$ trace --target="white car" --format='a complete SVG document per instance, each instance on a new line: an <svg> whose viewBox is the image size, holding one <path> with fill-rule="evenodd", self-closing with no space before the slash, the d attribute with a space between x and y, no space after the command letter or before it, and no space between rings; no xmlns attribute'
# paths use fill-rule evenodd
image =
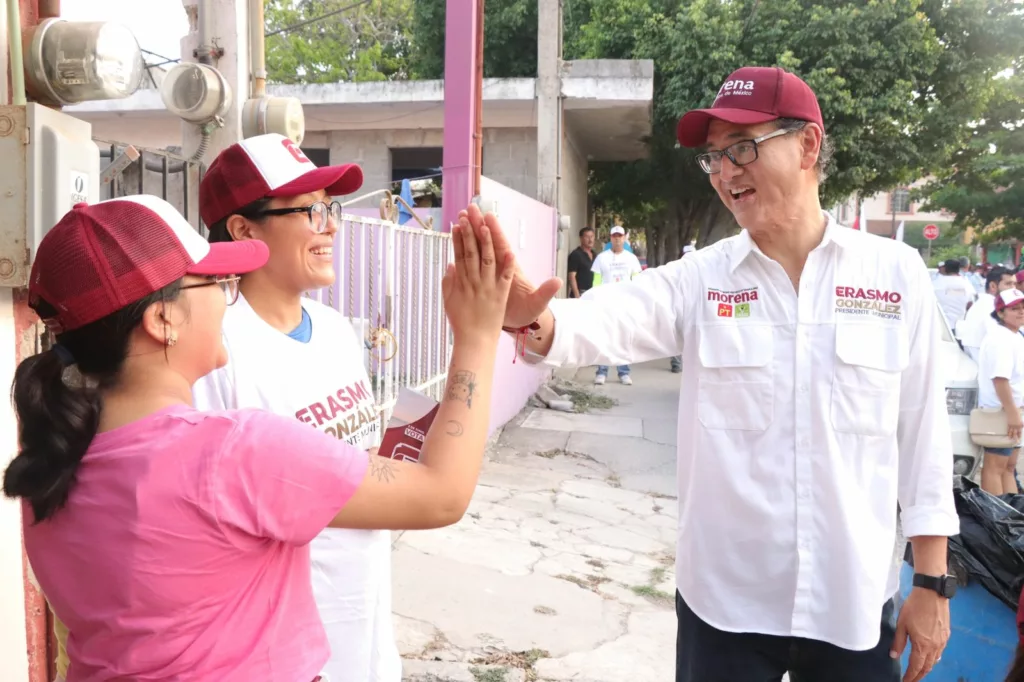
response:
<svg viewBox="0 0 1024 682"><path fill-rule="evenodd" d="M983 455L982 449L972 442L969 431L970 412L977 406L978 396L978 367L976 362L963 350L950 329L940 308L941 332L940 366L945 370L946 401L951 429L954 460L954 474L974 479L979 475Z"/></svg>

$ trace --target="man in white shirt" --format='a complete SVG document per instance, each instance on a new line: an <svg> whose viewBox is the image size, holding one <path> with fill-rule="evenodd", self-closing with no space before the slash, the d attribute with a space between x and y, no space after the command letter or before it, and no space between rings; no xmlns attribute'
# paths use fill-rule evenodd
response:
<svg viewBox="0 0 1024 682"><path fill-rule="evenodd" d="M643 271L638 259L632 252L625 250L626 238L626 230L621 226L615 225L610 232L610 249L602 251L593 261L592 268L594 275L593 286L597 287L601 285L616 284L628 281ZM623 385L632 385L629 364L621 364L616 367L619 379ZM609 367L605 365L598 365L595 377L595 384L602 385L606 382Z"/></svg>
<svg viewBox="0 0 1024 682"><path fill-rule="evenodd" d="M1001 266L995 266L990 270L985 279L985 288L976 301L967 312L964 320L960 323L958 337L967 353L977 362L979 358L980 347L988 331L999 324L992 318L995 302L995 296L1005 290L1013 289L1016 285L1015 276L1011 271Z"/></svg>
<svg viewBox="0 0 1024 682"><path fill-rule="evenodd" d="M678 431L677 682L749 682L790 678L815 682L895 682L900 679L899 655L911 644L906 682L920 681L940 657L949 634L949 604L956 581L947 575L947 538L960 530L952 495L952 451L939 363L939 314L929 276L917 252L902 243L841 227L820 209L818 189L829 149L816 96L799 77L776 68L744 67L728 77L711 109L687 113L677 131L683 146L707 148L696 159L744 231L617 287L596 288L579 300L550 300L558 280L535 289L518 271L506 309L505 327L527 332L527 357L553 366L644 361L684 354ZM914 548L915 586L895 619L900 565L893 562L899 503L902 529ZM486 217L500 254L511 250L495 216ZM477 208L469 208L470 220L483 220Z"/></svg>
<svg viewBox="0 0 1024 682"><path fill-rule="evenodd" d="M955 259L949 259L944 263L942 273L934 278L932 282L936 297L951 329L955 329L957 322L964 318L968 305L974 301L976 297L975 289L967 279L960 274L960 262Z"/></svg>

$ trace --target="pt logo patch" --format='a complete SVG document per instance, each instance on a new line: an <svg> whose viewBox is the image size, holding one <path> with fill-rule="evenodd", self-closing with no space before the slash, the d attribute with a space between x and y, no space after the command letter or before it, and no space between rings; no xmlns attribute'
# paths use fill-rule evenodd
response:
<svg viewBox="0 0 1024 682"><path fill-rule="evenodd" d="M714 303L717 307L717 317L723 317L748 318L752 316L753 303L758 301L758 287L751 287L745 289L733 291L726 291L710 288L707 292L707 300Z"/></svg>
<svg viewBox="0 0 1024 682"><path fill-rule="evenodd" d="M902 313L902 296L900 292L868 288L844 286L835 286L835 313L846 315L863 315L875 317L879 319L900 320Z"/></svg>

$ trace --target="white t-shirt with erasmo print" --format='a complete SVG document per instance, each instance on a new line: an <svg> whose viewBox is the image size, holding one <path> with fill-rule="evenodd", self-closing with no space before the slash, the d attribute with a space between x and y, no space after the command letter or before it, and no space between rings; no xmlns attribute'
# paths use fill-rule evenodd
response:
<svg viewBox="0 0 1024 682"><path fill-rule="evenodd" d="M601 278L600 284L616 283L629 280L634 276L642 272L642 267L637 257L632 253L624 250L618 254L609 249L600 253L593 261L592 271ZM595 281L593 285L597 286L599 282Z"/></svg>
<svg viewBox="0 0 1024 682"><path fill-rule="evenodd" d="M226 312L223 325L224 342L229 354L229 364L198 381L193 390L197 408L202 410L258 408L289 416L358 447L367 449L380 443L380 431L370 381L363 363L363 346L346 318L334 310L307 298L302 301L313 328L308 343L296 340L265 323L241 296ZM388 531L325 529L311 544L313 590L333 654L324 671L329 682L401 682L401 662L394 638L391 604L391 537Z"/></svg>

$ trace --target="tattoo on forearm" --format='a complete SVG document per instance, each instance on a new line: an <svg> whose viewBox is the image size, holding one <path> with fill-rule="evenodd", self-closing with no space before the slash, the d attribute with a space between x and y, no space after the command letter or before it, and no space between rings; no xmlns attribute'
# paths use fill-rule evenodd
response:
<svg viewBox="0 0 1024 682"><path fill-rule="evenodd" d="M466 402L468 407L472 407L472 399L475 388L475 373L464 371L457 371L451 375L447 392L447 400Z"/></svg>
<svg viewBox="0 0 1024 682"><path fill-rule="evenodd" d="M374 476L380 483L388 483L395 479L396 473L389 458L371 454L369 461L370 474Z"/></svg>
<svg viewBox="0 0 1024 682"><path fill-rule="evenodd" d="M447 427L446 434L453 437L458 437L464 434L464 427L460 422L453 420L449 420L446 425Z"/></svg>

